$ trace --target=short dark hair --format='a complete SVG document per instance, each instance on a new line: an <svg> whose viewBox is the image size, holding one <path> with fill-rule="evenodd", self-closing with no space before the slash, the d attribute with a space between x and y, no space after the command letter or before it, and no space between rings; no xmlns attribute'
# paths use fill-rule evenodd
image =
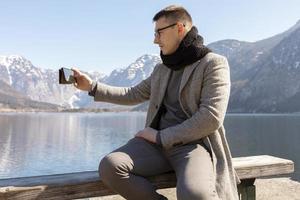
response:
<svg viewBox="0 0 300 200"><path fill-rule="evenodd" d="M186 24L187 22L191 24L192 24L192 18L190 14L188 13L186 9L181 6L173 5L171 5L159 11L153 18L153 22L157 21L158 20L163 17L164 17L168 20L172 21L173 22L178 22L178 21L182 22Z"/></svg>

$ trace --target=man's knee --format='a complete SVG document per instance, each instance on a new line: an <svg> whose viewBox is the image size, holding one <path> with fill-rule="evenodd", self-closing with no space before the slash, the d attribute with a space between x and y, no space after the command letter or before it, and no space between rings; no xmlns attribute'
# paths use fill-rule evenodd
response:
<svg viewBox="0 0 300 200"><path fill-rule="evenodd" d="M114 179L115 177L124 176L128 175L129 172L131 167L130 166L130 162L127 158L126 160L126 155L123 153L118 152L114 152L105 156L100 162L98 170L101 180L105 181Z"/></svg>

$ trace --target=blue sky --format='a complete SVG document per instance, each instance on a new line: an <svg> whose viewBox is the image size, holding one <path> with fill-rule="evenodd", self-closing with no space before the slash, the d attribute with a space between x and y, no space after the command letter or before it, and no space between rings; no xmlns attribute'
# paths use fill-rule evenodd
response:
<svg viewBox="0 0 300 200"><path fill-rule="evenodd" d="M194 23L198 28L200 33L204 38L206 44L224 39L235 39L252 42L269 37L284 31L294 25L300 18L300 0L251 0L246 1L236 0L212 0L208 1L198 0L172 1L163 1L153 0L149 1L133 0L118 0L101 1L91 0L87 1L81 0L72 0L66 1L58 0L44 1L0 0L0 55L19 54L32 61L34 65L39 67L57 69L63 66L68 67L76 66L85 71L95 70L107 74L116 68L126 67L145 53L158 54L159 50L153 43L153 33L154 25L152 21L153 15L161 9L171 4L179 4L187 8L193 18Z"/></svg>

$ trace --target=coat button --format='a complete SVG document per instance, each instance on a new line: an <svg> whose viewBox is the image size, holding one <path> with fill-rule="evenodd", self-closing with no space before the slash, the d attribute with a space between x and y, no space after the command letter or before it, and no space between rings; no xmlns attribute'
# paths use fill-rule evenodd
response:
<svg viewBox="0 0 300 200"><path fill-rule="evenodd" d="M158 109L158 105L156 105L155 108Z"/></svg>

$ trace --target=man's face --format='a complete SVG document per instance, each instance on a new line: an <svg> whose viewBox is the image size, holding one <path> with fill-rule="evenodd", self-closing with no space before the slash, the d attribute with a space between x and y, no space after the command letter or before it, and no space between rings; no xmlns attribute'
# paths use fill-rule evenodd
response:
<svg viewBox="0 0 300 200"><path fill-rule="evenodd" d="M165 17L162 17L156 21L155 24L155 29L156 35L155 33L154 43L158 45L163 55L168 55L174 53L179 46L182 39L181 34L181 33L178 28L178 23L172 23L168 21ZM164 28L169 26L171 27L161 30L160 29Z"/></svg>

